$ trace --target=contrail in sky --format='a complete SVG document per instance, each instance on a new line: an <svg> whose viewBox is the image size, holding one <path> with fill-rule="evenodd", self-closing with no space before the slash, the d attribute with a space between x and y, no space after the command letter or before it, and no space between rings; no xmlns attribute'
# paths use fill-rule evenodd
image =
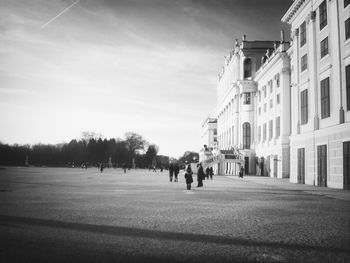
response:
<svg viewBox="0 0 350 263"><path fill-rule="evenodd" d="M63 14L79 2L81 0L78 0L66 8L54 17L40 27L40 29L43 29L44 28L49 24L55 20L60 16Z"/></svg>

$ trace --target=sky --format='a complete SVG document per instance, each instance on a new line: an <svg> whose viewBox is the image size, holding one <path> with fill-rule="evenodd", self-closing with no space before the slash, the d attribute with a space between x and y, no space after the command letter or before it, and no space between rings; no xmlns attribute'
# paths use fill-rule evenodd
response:
<svg viewBox="0 0 350 263"><path fill-rule="evenodd" d="M159 146L159 154L178 157L186 151L200 151L201 124L216 105L216 89L218 77L225 57L232 48L236 38L241 39L243 34L247 34L247 40L278 40L282 27L288 32L288 26L279 21L291 4L291 0L82 0L0 0L0 142L9 144L62 143L80 137L83 131L93 131L107 138L123 138L125 133L131 131L140 134L149 142Z"/></svg>

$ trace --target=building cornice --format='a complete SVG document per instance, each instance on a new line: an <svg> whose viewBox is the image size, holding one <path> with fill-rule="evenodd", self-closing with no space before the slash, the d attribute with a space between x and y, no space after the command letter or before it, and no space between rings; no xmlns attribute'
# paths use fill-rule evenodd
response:
<svg viewBox="0 0 350 263"><path fill-rule="evenodd" d="M286 23L290 24L290 22L293 17L298 11L305 2L309 2L311 0L294 0L293 4L290 7L282 18L281 21Z"/></svg>

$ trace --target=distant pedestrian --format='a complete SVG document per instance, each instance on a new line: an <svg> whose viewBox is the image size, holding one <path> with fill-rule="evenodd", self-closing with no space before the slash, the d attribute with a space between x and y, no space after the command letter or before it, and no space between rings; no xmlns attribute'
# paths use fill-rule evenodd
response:
<svg viewBox="0 0 350 263"><path fill-rule="evenodd" d="M187 188L187 190L191 190L191 185L193 181L192 173L193 175L193 173L189 164L186 170L185 175L186 176L184 176L186 180Z"/></svg>
<svg viewBox="0 0 350 263"><path fill-rule="evenodd" d="M178 182L178 176L180 169L179 165L177 164L179 163L175 163L174 166L174 175L175 177L174 182Z"/></svg>
<svg viewBox="0 0 350 263"><path fill-rule="evenodd" d="M242 178L243 178L244 173L244 169L242 165L239 172L239 177Z"/></svg>
<svg viewBox="0 0 350 263"><path fill-rule="evenodd" d="M153 172L154 172L158 171L156 170L156 166L153 166Z"/></svg>
<svg viewBox="0 0 350 263"><path fill-rule="evenodd" d="M203 187L203 181L205 178L205 174L202 166L201 163L199 163L197 173L197 179L198 183L197 187Z"/></svg>
<svg viewBox="0 0 350 263"><path fill-rule="evenodd" d="M210 171L210 170L209 166L208 166L205 171L206 179L209 179Z"/></svg>
<svg viewBox="0 0 350 263"><path fill-rule="evenodd" d="M104 169L104 166L101 162L100 167L100 169L101 173L102 173Z"/></svg>
<svg viewBox="0 0 350 263"><path fill-rule="evenodd" d="M124 172L125 173L126 173L127 167L126 163L123 163L123 167L122 165Z"/></svg>
<svg viewBox="0 0 350 263"><path fill-rule="evenodd" d="M169 178L170 182L172 182L174 173L174 164L172 163L170 163L169 172Z"/></svg>
<svg viewBox="0 0 350 263"><path fill-rule="evenodd" d="M213 173L214 175L213 168L214 167L210 167L210 173L209 173L211 181L213 178Z"/></svg>

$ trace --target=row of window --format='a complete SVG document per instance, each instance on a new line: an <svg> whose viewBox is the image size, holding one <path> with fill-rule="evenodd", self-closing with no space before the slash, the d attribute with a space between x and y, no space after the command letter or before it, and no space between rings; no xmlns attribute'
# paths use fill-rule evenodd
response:
<svg viewBox="0 0 350 263"><path fill-rule="evenodd" d="M280 94L277 94L276 97L276 104L280 104ZM273 99L270 99L270 109L274 108L273 107ZM261 115L261 107L259 107L258 110L258 114ZM264 105L264 112L266 112L267 108L266 103Z"/></svg>
<svg viewBox="0 0 350 263"><path fill-rule="evenodd" d="M323 79L320 84L321 88L321 97L320 95L321 101L321 120L330 116L330 90L329 77L328 77L324 79ZM300 108L301 110L301 124L306 124L308 121L308 91L307 89L302 91L300 96L301 104Z"/></svg>
<svg viewBox="0 0 350 263"><path fill-rule="evenodd" d="M265 141L266 141L267 137L267 123L263 123L263 128L260 124L258 127L258 142ZM275 122L275 138L278 138L280 135L280 117L276 117ZM269 123L269 139L270 141L273 137L273 120L270 120ZM261 136L262 134L262 138Z"/></svg>
<svg viewBox="0 0 350 263"><path fill-rule="evenodd" d="M328 37L327 37L321 41L320 44L320 54L321 58L322 58L328 54ZM307 54L306 54L301 57L301 72L302 72L307 69Z"/></svg>
<svg viewBox="0 0 350 263"><path fill-rule="evenodd" d="M319 9L319 30L322 30L327 24L327 9L326 0L325 0L320 4ZM305 43L306 45L307 40L306 23L305 21L301 24L300 29L300 47L304 46Z"/></svg>
<svg viewBox="0 0 350 263"><path fill-rule="evenodd" d="M262 88L264 98L266 98L267 94L267 86L269 88L269 92L272 93L273 93L273 81L271 80L269 80L266 88L266 86L265 84ZM276 82L276 87L279 88L280 86L280 75L278 72L274 77L274 78ZM258 93L259 103L261 100L261 91L259 91Z"/></svg>

